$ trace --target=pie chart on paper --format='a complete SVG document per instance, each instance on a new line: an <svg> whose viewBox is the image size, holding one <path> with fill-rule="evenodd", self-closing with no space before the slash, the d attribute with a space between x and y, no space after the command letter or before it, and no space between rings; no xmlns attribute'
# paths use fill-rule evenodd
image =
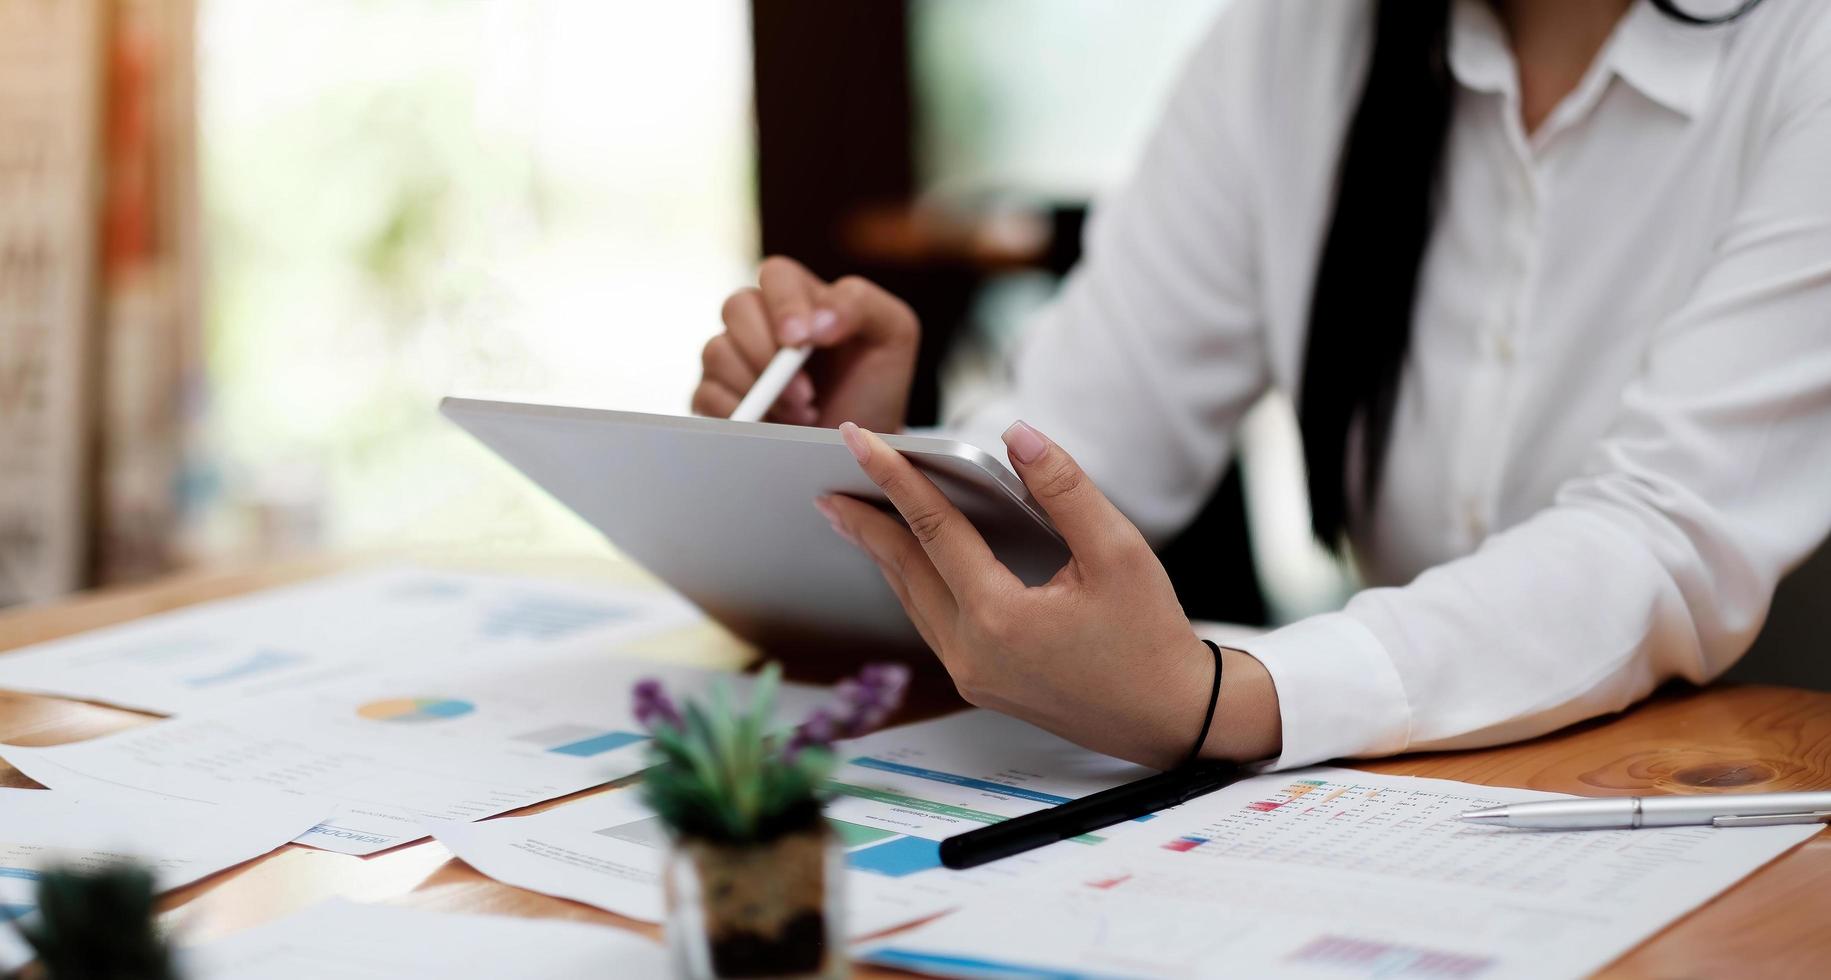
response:
<svg viewBox="0 0 1831 980"><path fill-rule="evenodd" d="M359 716L372 720L392 722L426 722L450 719L468 714L475 710L474 704L463 700L433 697L415 698L394 698L372 701L360 706L356 711Z"/></svg>

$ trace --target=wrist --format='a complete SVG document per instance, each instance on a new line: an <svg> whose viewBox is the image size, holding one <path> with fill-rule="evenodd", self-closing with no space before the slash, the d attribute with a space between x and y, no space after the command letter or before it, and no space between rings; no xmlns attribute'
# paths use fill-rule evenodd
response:
<svg viewBox="0 0 1831 980"><path fill-rule="evenodd" d="M1130 746L1110 753L1164 771L1189 762L1194 742L1201 730L1213 685L1216 664L1210 648L1191 633L1185 642L1179 641L1171 648L1176 651L1154 669L1150 686L1140 688L1129 712L1131 720L1127 725ZM1213 744L1212 728L1220 725L1218 704L1204 746Z"/></svg>
<svg viewBox="0 0 1831 980"><path fill-rule="evenodd" d="M1257 659L1242 651L1221 646L1223 676L1212 723L1200 752L1201 757L1242 762L1255 762L1276 758L1282 751L1281 717L1275 686L1269 672Z"/></svg>

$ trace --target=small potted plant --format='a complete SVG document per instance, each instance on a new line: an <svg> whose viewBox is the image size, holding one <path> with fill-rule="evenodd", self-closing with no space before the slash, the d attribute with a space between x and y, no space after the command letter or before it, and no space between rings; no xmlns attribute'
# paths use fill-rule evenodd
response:
<svg viewBox="0 0 1831 980"><path fill-rule="evenodd" d="M821 813L827 779L834 765L833 741L863 734L881 725L900 703L909 672L900 664L875 664L836 687L837 705L818 709L790 731L771 728L780 669L773 663L763 670L747 705L735 706L727 685L715 684L708 705L690 702L677 707L657 681L643 680L634 690L636 716L652 735L652 765L644 775L643 795L672 833L673 845L666 868L667 932L677 975L698 978L783 977L841 977L847 975L842 893L843 852Z"/></svg>
<svg viewBox="0 0 1831 980"><path fill-rule="evenodd" d="M156 924L154 875L149 869L134 863L119 863L92 870L49 868L42 872L37 891L38 916L35 921L12 923L37 958L13 976L18 980L178 980L172 954Z"/></svg>

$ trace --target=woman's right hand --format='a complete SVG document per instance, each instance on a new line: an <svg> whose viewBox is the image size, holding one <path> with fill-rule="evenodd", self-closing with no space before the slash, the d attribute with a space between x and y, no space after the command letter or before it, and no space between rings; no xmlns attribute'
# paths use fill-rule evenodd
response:
<svg viewBox="0 0 1831 980"><path fill-rule="evenodd" d="M726 301L721 314L726 330L709 341L702 352L703 376L691 402L694 413L727 418L780 347L808 344L816 348L803 371L794 378L765 418L771 422L832 427L849 420L874 431L896 432L903 426L920 333L917 317L904 302L868 281L852 275L827 284L791 258L771 257L760 266L758 287L739 290Z"/></svg>

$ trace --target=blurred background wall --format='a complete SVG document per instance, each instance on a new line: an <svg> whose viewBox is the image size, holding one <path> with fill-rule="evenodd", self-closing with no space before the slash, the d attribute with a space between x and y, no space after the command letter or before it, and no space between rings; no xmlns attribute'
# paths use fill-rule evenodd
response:
<svg viewBox="0 0 1831 980"><path fill-rule="evenodd" d="M0 604L55 595L84 582L86 476L87 364L92 332L98 198L91 189L99 163L99 117L102 35L97 6L82 3L46 4L22 0L0 0L0 453Z"/></svg>
<svg viewBox="0 0 1831 980"><path fill-rule="evenodd" d="M1181 59L1226 0L670 0L0 0L0 605L195 564L301 553L439 545L542 551L600 549L597 535L435 416L439 396L461 394L683 413L723 296L750 279L761 254L791 253L824 274L864 273L911 300L926 328L913 422L933 421L1000 384L1003 352L1075 259L1088 203L1123 176ZM1282 399L1269 399L1248 422L1241 459L1197 522L1163 553L1192 614L1248 622L1281 621L1335 605L1353 584L1310 543L1294 423ZM1777 617L1783 637L1819 646L1831 624L1831 560L1788 587L1800 610ZM1831 675L1831 657L1773 659Z"/></svg>
<svg viewBox="0 0 1831 980"><path fill-rule="evenodd" d="M186 400L202 383L198 328L200 267L196 188L192 33L195 12L189 0L0 0L0 463L0 603L44 598L87 584L136 578L161 571L177 561Z"/></svg>

